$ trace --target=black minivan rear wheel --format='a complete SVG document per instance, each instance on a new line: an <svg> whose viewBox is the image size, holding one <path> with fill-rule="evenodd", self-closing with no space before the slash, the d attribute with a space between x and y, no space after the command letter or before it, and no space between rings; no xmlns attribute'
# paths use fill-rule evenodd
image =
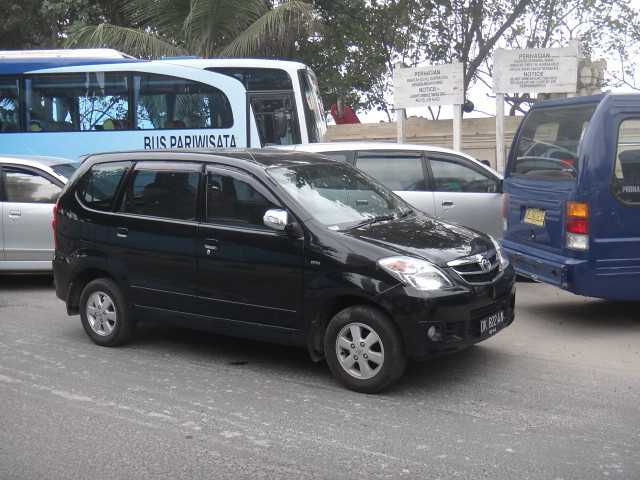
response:
<svg viewBox="0 0 640 480"><path fill-rule="evenodd" d="M88 283L84 288L80 297L80 303L79 307L82 325L89 336L96 344L109 347L123 344L129 341L133 335L134 323L129 317L125 299L121 289L112 280L105 278L99 278Z"/></svg>
<svg viewBox="0 0 640 480"><path fill-rule="evenodd" d="M350 389L364 393L376 393L387 387L401 377L406 367L406 358L401 338L395 326L385 314L370 306L359 305L347 308L341 311L332 318L325 332L324 345L325 358L331 371L335 377Z"/></svg>

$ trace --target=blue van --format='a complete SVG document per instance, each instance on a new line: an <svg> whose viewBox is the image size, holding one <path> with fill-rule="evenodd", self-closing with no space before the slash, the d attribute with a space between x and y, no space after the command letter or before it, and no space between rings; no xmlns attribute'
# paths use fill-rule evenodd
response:
<svg viewBox="0 0 640 480"><path fill-rule="evenodd" d="M640 300L640 95L604 94L602 95L541 102L533 106L521 124L512 145L504 180L505 202L503 211L505 224L504 247L518 274L557 286L579 295L620 300Z"/></svg>

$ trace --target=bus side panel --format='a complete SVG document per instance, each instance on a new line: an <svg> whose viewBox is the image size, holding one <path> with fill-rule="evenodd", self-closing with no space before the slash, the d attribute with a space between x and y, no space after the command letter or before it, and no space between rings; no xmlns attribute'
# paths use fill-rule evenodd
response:
<svg viewBox="0 0 640 480"><path fill-rule="evenodd" d="M204 149L245 147L247 141L244 129L239 125L229 129L148 130L128 131L47 132L0 133L0 153L8 154L45 155L57 156L73 160L88 154L118 151L137 150L184 149L194 148L199 149Z"/></svg>

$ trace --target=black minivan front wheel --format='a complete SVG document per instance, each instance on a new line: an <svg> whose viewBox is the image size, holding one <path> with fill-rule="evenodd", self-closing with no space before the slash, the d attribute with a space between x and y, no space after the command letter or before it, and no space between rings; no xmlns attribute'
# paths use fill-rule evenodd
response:
<svg viewBox="0 0 640 480"><path fill-rule="evenodd" d="M406 357L400 336L390 319L383 313L372 307L361 305L349 307L341 311L332 318L325 332L324 345L325 358L333 375L350 389L364 393L376 393L387 387L401 377L406 367Z"/></svg>
<svg viewBox="0 0 640 480"><path fill-rule="evenodd" d="M124 296L121 290L112 280L105 278L99 278L88 283L82 291L79 308L83 327L91 339L97 344L103 346L116 346L125 343L131 339L134 329L134 324L129 317Z"/></svg>

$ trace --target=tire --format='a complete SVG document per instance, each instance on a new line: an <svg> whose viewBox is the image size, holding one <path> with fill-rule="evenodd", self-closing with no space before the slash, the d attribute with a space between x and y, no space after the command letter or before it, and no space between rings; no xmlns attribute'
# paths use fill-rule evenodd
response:
<svg viewBox="0 0 640 480"><path fill-rule="evenodd" d="M327 363L333 375L349 389L363 393L377 393L389 386L401 377L404 372L407 362L402 340L395 326L385 314L372 307L361 305L347 308L341 311L330 320L324 335L324 350Z"/></svg>
<svg viewBox="0 0 640 480"><path fill-rule="evenodd" d="M88 283L84 288L80 297L79 307L82 324L86 332L93 342L101 346L111 347L121 345L127 342L132 338L135 326L129 314L125 298L121 290L112 280L105 278L99 278Z"/></svg>

